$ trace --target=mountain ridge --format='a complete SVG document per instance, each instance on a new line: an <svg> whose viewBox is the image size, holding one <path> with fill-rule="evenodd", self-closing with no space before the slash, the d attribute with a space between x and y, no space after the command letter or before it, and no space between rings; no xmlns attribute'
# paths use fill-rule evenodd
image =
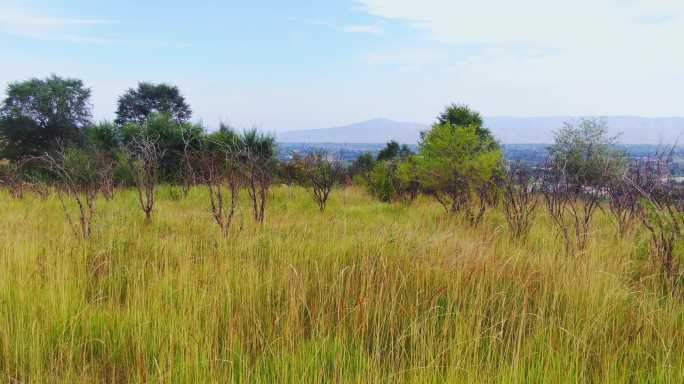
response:
<svg viewBox="0 0 684 384"><path fill-rule="evenodd" d="M427 124L397 121L385 118L376 118L357 123L329 128L288 131L276 134L278 141L285 143L384 143L391 140L409 144L417 143L421 132L430 128ZM684 138L684 117L645 117L625 115L600 117L607 122L611 135L620 135L621 143L628 144L672 144ZM575 116L548 116L530 117L492 116L484 118L485 124L499 141L505 144L522 144L549 143L553 141L553 132L563 127L564 122L577 122L583 117Z"/></svg>

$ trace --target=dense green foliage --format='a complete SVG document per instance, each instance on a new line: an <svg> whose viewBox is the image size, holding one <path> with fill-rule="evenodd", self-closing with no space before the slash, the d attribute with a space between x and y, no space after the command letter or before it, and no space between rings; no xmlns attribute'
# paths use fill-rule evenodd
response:
<svg viewBox="0 0 684 384"><path fill-rule="evenodd" d="M387 143L386 147L379 152L377 156L376 160L380 162L383 161L388 161L400 159L401 160L406 160L412 153L407 145L401 145L395 141L391 141Z"/></svg>
<svg viewBox="0 0 684 384"><path fill-rule="evenodd" d="M493 149L498 146L489 129L484 126L484 122L480 114L469 107L465 105L450 104L438 117L436 125L450 124L454 127L473 127L483 143L486 143Z"/></svg>
<svg viewBox="0 0 684 384"><path fill-rule="evenodd" d="M124 125L128 123L132 123L143 124L153 113L168 114L175 122L182 123L189 121L192 115L191 108L182 95L177 87L166 84L154 84L145 82L141 82L136 89L131 88L123 95L118 100L117 116L116 123L120 125Z"/></svg>
<svg viewBox="0 0 684 384"><path fill-rule="evenodd" d="M468 208L479 188L486 188L487 184L496 176L502 165L502 152L498 149L492 149L491 142L481 139L475 126L455 126L447 123L435 125L422 139L419 145L420 154L416 159L419 179L423 188L433 194L437 199L448 210L455 213Z"/></svg>
<svg viewBox="0 0 684 384"><path fill-rule="evenodd" d="M617 137L609 137L608 128L604 121L593 119L585 119L576 124L566 123L564 127L555 133L555 142L549 149L552 166L562 170L572 183L579 186L586 185L604 186L609 179L619 177L624 166L624 154L616 148Z"/></svg>
<svg viewBox="0 0 684 384"><path fill-rule="evenodd" d="M91 91L83 85L82 81L74 79L64 79L54 75L45 79L33 79L26 81L10 83L7 89L7 95L0 108L0 158L19 159L25 156L32 156L39 155L56 147L59 141L66 143L77 143L81 140L82 129L90 123L91 115L91 108L89 102Z"/></svg>

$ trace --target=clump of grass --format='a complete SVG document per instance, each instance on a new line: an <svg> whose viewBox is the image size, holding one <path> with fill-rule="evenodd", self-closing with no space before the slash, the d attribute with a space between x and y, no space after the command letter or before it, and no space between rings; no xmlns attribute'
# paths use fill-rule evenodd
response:
<svg viewBox="0 0 684 384"><path fill-rule="evenodd" d="M510 239L501 212L492 212L478 229L445 214L433 202L421 198L411 206L381 204L352 187L330 195L329 210L322 214L302 188L275 187L264 225L256 224L247 208L238 213L227 237L212 223L206 190L197 187L185 200L167 199L163 189L151 224L140 216L134 191L120 191L112 202L98 202L99 216L92 238L86 242L71 235L56 197L42 199L28 195L21 201L0 194L0 216L5 224L0 229L0 379L11 382L310 382L684 382L684 305L679 296L659 290L657 281L644 278L650 268L637 260L639 245L648 240L642 232L618 238L607 217L597 217L585 258L567 257L546 216L540 212L525 242Z"/></svg>

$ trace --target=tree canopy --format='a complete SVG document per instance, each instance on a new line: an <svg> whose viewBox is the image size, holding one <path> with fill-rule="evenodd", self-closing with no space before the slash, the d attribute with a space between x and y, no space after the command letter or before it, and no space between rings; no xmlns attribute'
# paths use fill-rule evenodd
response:
<svg viewBox="0 0 684 384"><path fill-rule="evenodd" d="M435 124L432 129L424 134L419 145L420 153L415 159L418 178L423 188L432 194L447 208L453 212L457 211L471 200L471 196L477 188L483 186L493 178L500 169L502 161L502 153L500 149L494 147L489 139L483 141L477 130L477 126L454 126L448 122Z"/></svg>
<svg viewBox="0 0 684 384"><path fill-rule="evenodd" d="M410 149L407 145L401 145L397 142L392 140L393 141L388 142L385 148L380 151L377 156L377 161L385 161L397 159L406 160L412 153Z"/></svg>
<svg viewBox="0 0 684 384"><path fill-rule="evenodd" d="M180 123L188 122L192 115L191 108L176 86L165 84L154 84L146 82L141 82L136 89L131 88L119 98L118 103L116 123L120 125L124 125L131 122L141 124L153 113L167 114L174 120Z"/></svg>
<svg viewBox="0 0 684 384"><path fill-rule="evenodd" d="M606 122L599 119L584 119L576 123L565 123L564 127L555 133L554 143L549 149L552 165L558 169L562 169L569 182L578 185L600 185L609 179L616 176L624 166L623 162L624 154L617 148L618 136L609 136Z"/></svg>
<svg viewBox="0 0 684 384"><path fill-rule="evenodd" d="M90 102L91 90L85 86L81 80L73 79L66 79L53 75L45 79L33 79L25 81L10 83L7 89L7 96L0 108L0 157L15 159L31 155L38 155L55 148L59 141L70 142L77 142L81 139L82 129L91 123L91 109Z"/></svg>
<svg viewBox="0 0 684 384"><path fill-rule="evenodd" d="M449 123L453 127L473 127L482 142L485 142L493 148L498 146L491 133L484 125L484 122L479 112L474 111L465 105L451 104L437 117L437 124L442 125Z"/></svg>

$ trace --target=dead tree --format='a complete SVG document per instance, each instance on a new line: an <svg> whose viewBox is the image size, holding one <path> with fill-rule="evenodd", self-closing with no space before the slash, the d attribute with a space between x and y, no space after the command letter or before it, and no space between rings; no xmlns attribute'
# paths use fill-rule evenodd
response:
<svg viewBox="0 0 684 384"><path fill-rule="evenodd" d="M644 227L648 230L651 240L651 249L654 257L659 265L664 276L673 284L677 284L681 276L680 267L675 256L675 251L684 233L684 200L681 189L677 188L669 179L669 166L672 160L671 154L658 154L653 158L642 162L628 181L632 186L639 193L644 210L641 216Z"/></svg>
<svg viewBox="0 0 684 384"><path fill-rule="evenodd" d="M143 136L139 136L131 140L127 147L128 161L135 183L141 208L145 213L147 220L151 220L152 214L154 209L156 198L155 192L158 181L159 165L160 161L163 156L163 151L159 146L156 140Z"/></svg>
<svg viewBox="0 0 684 384"><path fill-rule="evenodd" d="M75 235L88 239L92 234L96 211L95 201L97 194L100 189L102 180L100 169L102 165L96 154L88 150L70 149L61 149L54 153L47 153L35 159L48 171L54 176L57 194L66 216L67 220ZM74 219L65 197L71 198L75 203L78 209L78 225Z"/></svg>
<svg viewBox="0 0 684 384"><path fill-rule="evenodd" d="M312 195L318 206L320 211L324 212L327 202L334 185L338 182L343 170L340 160L328 160L325 152L315 152L307 156L304 161L304 176L306 185L311 191Z"/></svg>
<svg viewBox="0 0 684 384"><path fill-rule="evenodd" d="M222 150L211 150L207 149L198 151L189 157L192 162L192 166L198 173L199 180L206 185L209 192L210 203L214 220L220 228L223 235L227 236L237 210L241 183L238 165L238 159L233 150L226 148Z"/></svg>
<svg viewBox="0 0 684 384"><path fill-rule="evenodd" d="M515 164L507 172L503 181L503 210L510 228L512 237L518 239L525 237L528 234L532 224L532 220L538 204L538 200L535 195L536 189L536 180L532 177L527 169L522 164Z"/></svg>
<svg viewBox="0 0 684 384"><path fill-rule="evenodd" d="M650 233L652 248L654 255L658 258L664 274L668 279L674 282L679 275L679 267L674 255L676 247L681 238L684 233L684 213L681 202L667 201L660 201L645 199L646 213L643 219L643 223Z"/></svg>
<svg viewBox="0 0 684 384"><path fill-rule="evenodd" d="M26 163L26 160L16 162L10 162L1 166L0 167L0 184L4 185L8 190L12 198L18 199L22 199L28 187L23 170Z"/></svg>
<svg viewBox="0 0 684 384"><path fill-rule="evenodd" d="M193 149L197 140L190 129L183 129L182 134L183 145L181 177L182 189L183 194L186 198L188 196L192 188L197 182L196 177L197 173L194 168L196 160L196 155Z"/></svg>
<svg viewBox="0 0 684 384"><path fill-rule="evenodd" d="M476 204L470 204L465 206L464 211L466 217L471 225L478 226L482 221L488 207L496 207L498 203L500 195L499 186L495 179L481 180L474 186L476 197ZM473 213L473 206L475 207L475 211Z"/></svg>
<svg viewBox="0 0 684 384"><path fill-rule="evenodd" d="M97 154L101 167L100 172L101 184L100 191L106 200L113 200L116 186L114 173L116 166L116 160L111 153L100 152Z"/></svg>
<svg viewBox="0 0 684 384"><path fill-rule="evenodd" d="M446 213L456 214L461 212L471 203L471 196L470 183L467 177L456 171L454 171L452 176L443 188L435 189L432 190L428 189L427 192L435 198L442 206Z"/></svg>
<svg viewBox="0 0 684 384"><path fill-rule="evenodd" d="M601 199L605 194L605 188L599 183L595 182L589 185L585 185L570 181L565 169L556 165L546 166L542 189L543 195L550 215L554 223L561 234L568 255L585 251L587 246L590 235L591 222L600 204Z"/></svg>
<svg viewBox="0 0 684 384"><path fill-rule="evenodd" d="M272 182L271 159L265 158L259 151L253 150L247 147L243 149L239 155L240 160L240 170L252 204L253 216L257 222L263 223L265 216L265 212L268 195Z"/></svg>
<svg viewBox="0 0 684 384"><path fill-rule="evenodd" d="M609 181L607 185L606 190L609 198L608 203L608 207L615 224L616 229L618 236L623 237L630 233L644 212L641 202L641 196L638 190L634 185L645 187L652 182L645 179L647 176L646 169L641 166L640 162L635 161L623 174Z"/></svg>

